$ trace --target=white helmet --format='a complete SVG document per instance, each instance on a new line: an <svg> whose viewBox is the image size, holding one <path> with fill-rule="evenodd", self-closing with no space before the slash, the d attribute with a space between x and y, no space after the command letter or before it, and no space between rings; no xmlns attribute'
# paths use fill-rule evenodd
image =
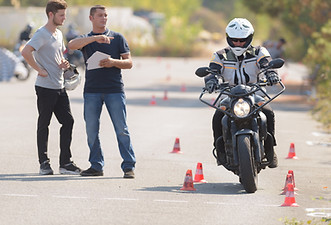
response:
<svg viewBox="0 0 331 225"><path fill-rule="evenodd" d="M227 24L226 31L227 41L232 51L233 51L236 56L239 56L243 54L251 44L254 32L254 29L252 25L247 19L241 18L234 18L236 19L231 20L228 25ZM241 39L245 40L245 43L243 47L235 47L231 39Z"/></svg>
<svg viewBox="0 0 331 225"><path fill-rule="evenodd" d="M66 70L65 70L63 75L64 77L64 85L66 90L73 90L79 85L81 81L81 77L78 71L77 70L76 66L72 64L70 64L70 67Z"/></svg>

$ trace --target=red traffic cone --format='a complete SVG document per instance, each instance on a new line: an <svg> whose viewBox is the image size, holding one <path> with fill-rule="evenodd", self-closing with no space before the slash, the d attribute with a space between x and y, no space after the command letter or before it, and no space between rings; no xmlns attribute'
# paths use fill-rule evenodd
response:
<svg viewBox="0 0 331 225"><path fill-rule="evenodd" d="M150 105L156 105L156 100L154 95L153 94L151 101L150 100Z"/></svg>
<svg viewBox="0 0 331 225"><path fill-rule="evenodd" d="M203 163L197 163L196 173L194 178L194 182L201 183L207 183L206 179L205 181L204 178L202 164Z"/></svg>
<svg viewBox="0 0 331 225"><path fill-rule="evenodd" d="M192 170L187 170L183 186L180 190L191 191L196 191L196 189L194 187L192 177Z"/></svg>
<svg viewBox="0 0 331 225"><path fill-rule="evenodd" d="M295 183L294 174L293 170L289 170L288 173L289 174L293 175L292 176L292 182L293 180L292 184L293 182L294 191L298 191L298 189L296 187Z"/></svg>
<svg viewBox="0 0 331 225"><path fill-rule="evenodd" d="M175 141L173 149L173 151L169 153L182 153L180 150L180 143L179 138L176 138Z"/></svg>
<svg viewBox="0 0 331 225"><path fill-rule="evenodd" d="M285 159L297 159L295 152L295 148L294 143L291 143L290 145L289 154L288 152L288 157Z"/></svg>
<svg viewBox="0 0 331 225"><path fill-rule="evenodd" d="M283 204L280 206L285 206L296 207L300 206L295 202L294 191L293 184L289 183L287 186L287 190L285 200Z"/></svg>
<svg viewBox="0 0 331 225"><path fill-rule="evenodd" d="M181 88L181 92L186 92L186 88L185 84L182 84Z"/></svg>
<svg viewBox="0 0 331 225"><path fill-rule="evenodd" d="M292 184L293 184L293 178L292 174L287 174L284 187L283 189L283 193L282 191L281 195L285 195L286 194L288 190L287 188L289 183Z"/></svg>
<svg viewBox="0 0 331 225"><path fill-rule="evenodd" d="M168 100L167 91L166 89L164 92L164 95L163 100Z"/></svg>

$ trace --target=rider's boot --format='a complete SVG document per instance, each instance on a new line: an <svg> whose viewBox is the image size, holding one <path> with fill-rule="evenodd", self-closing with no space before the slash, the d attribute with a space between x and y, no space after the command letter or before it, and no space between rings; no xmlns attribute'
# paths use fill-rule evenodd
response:
<svg viewBox="0 0 331 225"><path fill-rule="evenodd" d="M266 157L268 161L272 161L271 162L268 166L270 168L274 168L278 167L278 160L277 155L274 150L275 143L274 145L274 139L270 133L268 133L268 136L266 142L265 140L265 145Z"/></svg>
<svg viewBox="0 0 331 225"><path fill-rule="evenodd" d="M223 137L222 136L218 138L216 142L216 147L217 159L217 163L218 165L222 165L226 164L226 157L224 143Z"/></svg>
<svg viewBox="0 0 331 225"><path fill-rule="evenodd" d="M267 166L270 168L274 168L278 167L278 159L276 154L274 151L274 154L272 162L270 165Z"/></svg>

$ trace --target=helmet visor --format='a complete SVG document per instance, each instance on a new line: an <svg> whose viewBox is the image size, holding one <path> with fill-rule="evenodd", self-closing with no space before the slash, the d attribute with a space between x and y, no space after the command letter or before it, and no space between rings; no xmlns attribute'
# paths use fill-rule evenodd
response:
<svg viewBox="0 0 331 225"><path fill-rule="evenodd" d="M247 41L247 38L240 39L236 38L230 38L230 41L234 42L233 43L237 42L241 42L242 43Z"/></svg>
<svg viewBox="0 0 331 225"><path fill-rule="evenodd" d="M228 36L227 37L227 41L229 46L232 47L237 47L233 44L236 42L244 43L245 41L245 44L241 47L246 48L251 44L253 36L253 34L252 34L250 35L246 38L232 38Z"/></svg>

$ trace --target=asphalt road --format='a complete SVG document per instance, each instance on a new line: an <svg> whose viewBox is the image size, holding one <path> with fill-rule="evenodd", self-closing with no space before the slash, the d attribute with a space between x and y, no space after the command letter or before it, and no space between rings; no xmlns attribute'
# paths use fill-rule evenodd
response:
<svg viewBox="0 0 331 225"><path fill-rule="evenodd" d="M320 221L321 216L331 218L331 180L330 170L331 166L330 135L324 133L320 125L312 119L309 105L305 103L304 88L301 84L305 71L301 65L290 64L280 71L284 81L290 87L279 100L272 105L276 114L277 151L279 160L279 167L274 169L266 169L259 174L259 184L257 192L253 194L246 194L236 176L222 167L218 167L211 153L212 145L211 117L214 111L197 100L204 82L194 75L195 68L208 65L208 59L194 59L134 58L134 68L123 72L127 98L128 124L137 158L136 171L136 178L132 180L123 179L120 167L121 161L112 125L105 108L101 117L101 128L100 135L106 163L103 177L87 177L63 175L58 175L59 137L59 125L54 117L50 127L49 152L52 166L56 173L52 176L40 176L36 146L36 97L34 91L34 75L28 80L22 83L14 79L7 83L0 83L0 124L1 128L0 143L0 224L167 224L231 224L235 225L242 224L262 225L284 224L284 221ZM73 159L83 170L89 167L88 158L89 150L87 146L83 116L82 84L78 89L69 92L72 110L75 120L72 148ZM286 197L280 194L284 185L288 170L293 170L297 189L295 199L299 207L280 207ZM209 182L204 184L193 184L197 191L189 192L179 190L183 186L186 170L191 169L195 175L197 162L202 162L204 178ZM295 150L298 160L286 159L291 142L295 144ZM176 137L180 139L180 147L182 154L169 154L173 149ZM155 105L149 104L155 99Z"/></svg>

